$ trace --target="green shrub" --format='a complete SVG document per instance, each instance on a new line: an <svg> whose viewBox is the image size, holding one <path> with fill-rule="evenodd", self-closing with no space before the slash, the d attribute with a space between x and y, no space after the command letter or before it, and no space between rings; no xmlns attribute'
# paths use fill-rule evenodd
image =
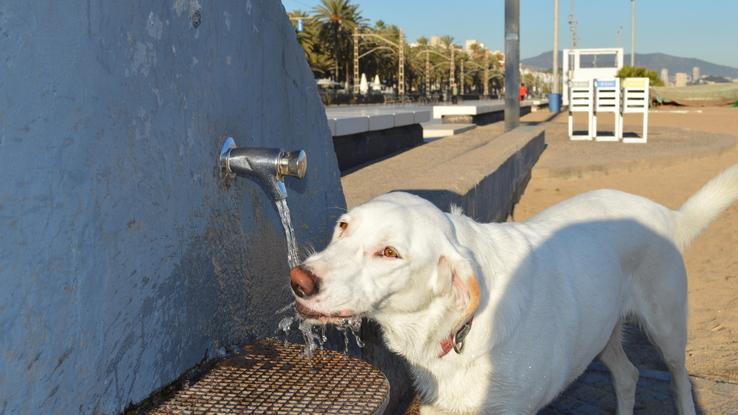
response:
<svg viewBox="0 0 738 415"><path fill-rule="evenodd" d="M645 67L625 65L621 68L617 74L617 77L622 78L637 77L646 78L650 78L650 86L664 86L662 81L656 72Z"/></svg>

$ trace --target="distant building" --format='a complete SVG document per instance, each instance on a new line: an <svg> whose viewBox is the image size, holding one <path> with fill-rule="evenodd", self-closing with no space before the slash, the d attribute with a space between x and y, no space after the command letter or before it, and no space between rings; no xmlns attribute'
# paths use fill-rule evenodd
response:
<svg viewBox="0 0 738 415"><path fill-rule="evenodd" d="M700 79L700 67L695 66L692 70L692 82L695 82Z"/></svg>
<svg viewBox="0 0 738 415"><path fill-rule="evenodd" d="M470 52L473 45L477 44L480 48L484 49L485 45L477 40L473 39L467 39L469 40L465 40L464 47L465 52Z"/></svg>
<svg viewBox="0 0 738 415"><path fill-rule="evenodd" d="M660 78L665 86L669 86L669 72L667 68L663 68L661 69Z"/></svg>
<svg viewBox="0 0 738 415"><path fill-rule="evenodd" d="M675 86L678 87L686 86L689 80L688 78L689 78L688 74L683 72L677 72L675 75Z"/></svg>
<svg viewBox="0 0 738 415"><path fill-rule="evenodd" d="M430 45L434 47L441 46L442 42L441 41L441 36L439 36L435 35L437 36L431 36L430 41Z"/></svg>

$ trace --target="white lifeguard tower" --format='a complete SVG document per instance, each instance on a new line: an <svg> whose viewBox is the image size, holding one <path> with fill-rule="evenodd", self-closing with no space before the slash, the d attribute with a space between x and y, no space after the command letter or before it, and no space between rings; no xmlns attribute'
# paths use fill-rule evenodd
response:
<svg viewBox="0 0 738 415"><path fill-rule="evenodd" d="M623 48L592 48L588 49L563 49L563 97L562 101L563 105L569 105L569 91L571 81L592 81L596 79L612 79L616 78L617 73L623 66L624 52Z"/></svg>

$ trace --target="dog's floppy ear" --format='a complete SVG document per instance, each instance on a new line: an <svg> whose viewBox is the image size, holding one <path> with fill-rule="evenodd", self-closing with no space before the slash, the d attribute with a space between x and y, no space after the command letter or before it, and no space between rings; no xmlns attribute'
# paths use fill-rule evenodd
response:
<svg viewBox="0 0 738 415"><path fill-rule="evenodd" d="M474 314L479 305L480 297L480 287L474 270L469 260L465 258L453 248L439 258L435 274L432 283L433 294L441 295L450 291L459 307L464 309L461 320L464 322L471 318Z"/></svg>

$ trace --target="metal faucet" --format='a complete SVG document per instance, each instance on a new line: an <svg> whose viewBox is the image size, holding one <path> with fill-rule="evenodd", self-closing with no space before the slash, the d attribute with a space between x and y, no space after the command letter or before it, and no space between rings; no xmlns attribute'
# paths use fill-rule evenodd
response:
<svg viewBox="0 0 738 415"><path fill-rule="evenodd" d="M286 199L287 195L284 179L285 176L293 176L301 179L305 176L307 168L307 157L304 150L288 152L281 149L269 148L253 148L237 147L235 141L232 137L228 137L221 148L219 160L221 171L228 177L240 176L244 177L248 176L256 179L265 189L275 201Z"/></svg>

